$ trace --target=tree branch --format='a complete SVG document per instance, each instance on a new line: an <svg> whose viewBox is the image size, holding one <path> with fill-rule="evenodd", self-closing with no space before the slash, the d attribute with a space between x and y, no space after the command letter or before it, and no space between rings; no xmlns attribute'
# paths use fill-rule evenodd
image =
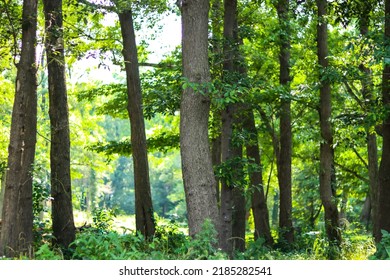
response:
<svg viewBox="0 0 390 280"><path fill-rule="evenodd" d="M368 184L369 184L369 179L366 178L357 173L356 171L352 170L349 168L343 165L336 162L334 164L338 167L344 171L349 173L353 175L357 178L363 181Z"/></svg>
<svg viewBox="0 0 390 280"><path fill-rule="evenodd" d="M102 9L107 11L114 12L116 11L116 7L114 6L104 5L102 4L92 3L87 0L78 0L78 4L79 3L83 4L91 8L98 9Z"/></svg>
<svg viewBox="0 0 390 280"><path fill-rule="evenodd" d="M12 32L12 38L14 43L13 46L13 52L14 50L13 59L14 65L17 65L16 61L16 57L18 52L17 35L17 33L10 14L8 7L9 3L8 4L5 0L1 1L4 3L5 13L10 25Z"/></svg>
<svg viewBox="0 0 390 280"><path fill-rule="evenodd" d="M346 89L349 94L359 105L362 109L364 109L364 105L362 101L360 99L355 93L351 86L349 85L348 81L343 81L343 83Z"/></svg>

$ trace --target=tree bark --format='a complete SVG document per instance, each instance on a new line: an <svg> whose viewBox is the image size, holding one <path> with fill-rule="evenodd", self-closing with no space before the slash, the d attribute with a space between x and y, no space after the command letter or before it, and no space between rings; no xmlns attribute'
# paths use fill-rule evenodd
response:
<svg viewBox="0 0 390 280"><path fill-rule="evenodd" d="M213 139L212 140L212 149L211 147L212 153L212 165L215 166L219 166L221 163L221 135L220 135ZM220 183L219 178L216 177L215 180L215 186L217 203L221 202L220 201Z"/></svg>
<svg viewBox="0 0 390 280"><path fill-rule="evenodd" d="M7 171L3 170L0 175L1 176L0 183L0 217L2 217L2 215L4 199L5 186L6 172ZM0 228L0 234L1 232L1 226Z"/></svg>
<svg viewBox="0 0 390 280"><path fill-rule="evenodd" d="M338 247L341 243L341 234L338 228L339 215L333 191L332 192L333 157L334 153L333 148L333 136L331 124L331 91L330 82L325 79L322 82L320 89L320 106L319 110L320 120L320 127L322 140L320 146L320 194L325 212L325 225L328 238L330 242ZM317 0L318 13L317 36L317 47L319 64L321 68L320 79L321 81L322 76L328 65L327 21L327 0ZM329 256L330 258L334 258L336 256Z"/></svg>
<svg viewBox="0 0 390 280"><path fill-rule="evenodd" d="M46 52L48 64L49 110L51 130L51 144L50 155L51 177L51 196L53 197L52 206L52 221L53 233L55 237L54 243L58 244L66 248L75 240L75 229L73 213L71 183L70 164L70 147L69 118L66 83L63 32L62 0L44 0L45 23L46 29Z"/></svg>
<svg viewBox="0 0 390 280"><path fill-rule="evenodd" d="M221 8L222 2L221 0L210 0L211 8L210 13L211 31L212 35L211 40L211 52L210 63L213 67L212 71L215 77L211 77L212 80L216 77L220 77L223 69L221 62L221 58L223 54L223 49L221 45L221 39L222 35L221 33L223 22L223 9ZM215 131L219 131L214 136L212 140L212 162L213 166L219 166L221 163L221 113L219 109L213 112L213 121L211 125ZM221 186L219 178L215 175L216 185L216 192L217 202L219 206L220 200L220 190Z"/></svg>
<svg viewBox="0 0 390 280"><path fill-rule="evenodd" d="M262 168L260 151L258 143L257 129L256 129L253 111L250 109L245 112L243 127L250 135L246 147L246 155L248 160L252 160L259 168L257 171L250 173L250 187L253 189L251 205L254 218L255 229L254 234L254 239L264 238L265 244L272 246L274 242L270 231L268 207L267 206L267 202L265 198L264 186L262 176Z"/></svg>
<svg viewBox="0 0 390 280"><path fill-rule="evenodd" d="M383 137L382 156L379 171L379 180L378 209L377 218L378 220L375 237L376 241L379 242L382 238L381 229L390 232L390 174L390 116L389 112L390 108L390 64L388 55L388 51L390 48L390 0L385 0L385 21L384 48L387 52L384 58L384 66L382 78L382 102L387 114L383 123Z"/></svg>
<svg viewBox="0 0 390 280"><path fill-rule="evenodd" d="M207 85L210 81L210 71L208 61L208 23L209 1L205 0L195 0L191 1L182 1L182 34L183 76L189 82L204 88L204 93L194 90L194 87L187 86L183 91L180 108L180 137L182 168L183 179L186 197L189 231L190 236L194 236L200 231L203 224L206 219L210 219L218 231L219 225L218 212L215 187L215 179L212 165L208 134L208 124L210 105L210 99L207 92Z"/></svg>
<svg viewBox="0 0 390 280"><path fill-rule="evenodd" d="M33 236L32 232L33 224L32 191L33 166L35 154L37 117L37 101L36 52L37 8L37 0L30 0L28 1L23 1L22 24L22 42L21 47L20 60L17 65L16 90L12 115L12 119L10 137L10 142L8 150L8 169L5 186L4 200L2 218L2 229L0 239L0 255L4 255L8 257L16 257L20 255L31 254Z"/></svg>
<svg viewBox="0 0 390 280"><path fill-rule="evenodd" d="M291 117L291 102L289 97L282 97L280 112L280 148L278 158L278 179L280 191L279 225L280 233L279 233L281 241L291 245L294 240L294 235L292 219L292 176L291 172L292 152L292 140ZM280 69L280 76L279 78L280 84L285 90L285 95L290 95L290 48L291 50L289 34L290 33L289 22L289 0L279 0L277 4L277 11L279 20L280 32L280 51L279 55Z"/></svg>
<svg viewBox="0 0 390 280"><path fill-rule="evenodd" d="M371 202L371 198L369 194L366 197L361 213L360 217L360 221L365 224L367 231L369 228L369 226L371 222L372 207Z"/></svg>
<svg viewBox="0 0 390 280"><path fill-rule="evenodd" d="M234 180L240 180L244 178L234 178L230 183L223 179L221 190L221 206L220 210L221 220L221 226L220 245L223 250L231 255L235 249L243 251L245 247L245 220L246 211L243 190L234 183ZM238 23L237 18L238 14L237 7L237 0L224 0L224 23L223 36L224 40L223 51L223 72L222 77L225 84L233 84L238 82L242 70L239 52ZM234 130L241 129L242 104L236 103L232 104L227 104L221 115L222 122L221 145L222 162L230 161L236 158L242 158L242 145L238 143L233 143L234 134ZM239 164L238 166L232 166L232 172L238 175L243 167Z"/></svg>
<svg viewBox="0 0 390 280"><path fill-rule="evenodd" d="M136 222L136 227L137 231L141 232L145 237L150 238L154 235L155 229L154 213L153 209L150 185L148 159L146 141L145 126L142 107L142 97L139 73L137 50L132 13L132 10L123 10L118 12L123 41L123 55L125 63L127 82L128 106L127 108L130 120L131 130L131 135L132 153L134 165L135 202Z"/></svg>
<svg viewBox="0 0 390 280"><path fill-rule="evenodd" d="M374 124L366 123L366 127L365 127L367 138L368 164L369 184L369 191L363 209L367 211L361 215L361 219L368 225L372 220L373 231L373 235L378 234L377 225L377 221L378 193L378 156L377 139ZM361 92L364 105L364 109L367 114L376 108L374 108L376 102L373 95L374 88L371 69L362 62L359 66L363 76L361 80L361 85L362 87ZM360 17L359 27L361 36L365 38L369 35L369 22L371 6L368 2L364 2L365 7L364 12Z"/></svg>
<svg viewBox="0 0 390 280"><path fill-rule="evenodd" d="M245 192L242 186L234 186L232 196L232 203L234 207L232 213L232 239L233 243L232 246L234 251L244 252L245 248L246 222L246 215L247 211L246 206ZM242 145L238 146L240 147L235 147L233 153L234 157L239 158L243 158L242 149ZM236 173L239 169L241 174L243 167L241 163L236 167ZM240 178L241 176L237 180L242 181L246 178Z"/></svg>

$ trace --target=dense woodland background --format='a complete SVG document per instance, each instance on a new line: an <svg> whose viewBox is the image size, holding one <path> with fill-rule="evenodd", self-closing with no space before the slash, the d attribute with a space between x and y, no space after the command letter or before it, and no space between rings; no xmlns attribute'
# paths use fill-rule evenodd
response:
<svg viewBox="0 0 390 280"><path fill-rule="evenodd" d="M0 256L7 258L70 259L385 259L390 257L390 84L390 1L362 0L307 1L291 0L189 0L176 1L150 0L130 1L118 0L0 0L0 170L1 184L0 207ZM175 39L163 28L168 22L182 26L181 43L169 49Z"/></svg>

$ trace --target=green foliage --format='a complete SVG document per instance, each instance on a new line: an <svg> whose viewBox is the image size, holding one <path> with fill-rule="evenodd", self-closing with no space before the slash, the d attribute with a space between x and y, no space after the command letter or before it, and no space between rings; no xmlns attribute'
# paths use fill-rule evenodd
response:
<svg viewBox="0 0 390 280"><path fill-rule="evenodd" d="M73 259L94 260L110 260L127 259L130 252L126 249L125 245L127 242L131 245L130 249L136 248L142 241L139 238L133 237L130 240L129 236L120 236L118 233L114 232L103 233L90 230L88 230L78 235L76 239L72 245L75 249L74 248Z"/></svg>
<svg viewBox="0 0 390 280"><path fill-rule="evenodd" d="M344 260L367 260L374 251L375 253L375 244L373 240L372 236L370 236L366 233L362 234L363 233L357 234L356 233L352 234L347 232L343 237L343 241L342 245L341 256L340 258Z"/></svg>
<svg viewBox="0 0 390 280"><path fill-rule="evenodd" d="M33 214L35 218L38 218L41 213L42 212L47 211L47 209L44 203L46 201L50 198L50 192L48 187L47 182L43 182L39 181L39 177L33 181Z"/></svg>
<svg viewBox="0 0 390 280"><path fill-rule="evenodd" d="M34 254L36 260L63 260L62 252L59 250L53 249L49 244L45 243L39 247L39 249L35 252L35 256Z"/></svg>
<svg viewBox="0 0 390 280"><path fill-rule="evenodd" d="M154 238L153 242L159 244L159 248L167 255L175 256L179 256L186 253L189 240L188 236L182 232L178 224L171 220L167 223L160 219L156 219L157 224ZM156 247L155 245L152 247Z"/></svg>
<svg viewBox="0 0 390 280"><path fill-rule="evenodd" d="M158 135L147 138L147 147L149 152L156 151L166 152L167 151L179 147L179 135L175 133L163 131ZM115 154L124 155L132 155L132 147L130 139L124 139L126 140L114 141L110 141L107 143L98 142L98 143L91 146L90 145L90 149L100 153L106 154L107 156Z"/></svg>
<svg viewBox="0 0 390 280"><path fill-rule="evenodd" d="M239 157L235 157L225 161L219 165L215 167L215 173L217 177L221 180L225 181L227 185L238 187L245 191L245 186L248 186L249 175L254 172L258 172L261 167L256 164L252 159L243 158Z"/></svg>
<svg viewBox="0 0 390 280"><path fill-rule="evenodd" d="M114 209L96 208L98 209L94 209L93 213L93 227L100 232L105 233L112 231L113 223L115 218L118 212Z"/></svg>
<svg viewBox="0 0 390 280"><path fill-rule="evenodd" d="M184 255L185 259L195 260L217 260L228 259L227 255L217 248L218 240L218 234L213 224L210 220L206 219L203 224L201 231L197 233L194 239L189 243L188 252Z"/></svg>
<svg viewBox="0 0 390 280"><path fill-rule="evenodd" d="M216 232L214 228L211 224L206 222L201 232L191 242L185 234L181 232L176 224L170 222L167 224L161 225L157 227L155 237L149 242L145 241L144 237L138 233L132 233L121 235L112 231L105 233L99 232L92 228L80 233L72 246L74 249L73 259L78 259L100 260L109 259L113 260L124 259L224 259L227 257L216 248Z"/></svg>
<svg viewBox="0 0 390 280"><path fill-rule="evenodd" d="M381 230L382 238L380 242L376 244L376 247L377 249L374 255L371 256L370 259L377 260L390 260L390 233L385 230Z"/></svg>

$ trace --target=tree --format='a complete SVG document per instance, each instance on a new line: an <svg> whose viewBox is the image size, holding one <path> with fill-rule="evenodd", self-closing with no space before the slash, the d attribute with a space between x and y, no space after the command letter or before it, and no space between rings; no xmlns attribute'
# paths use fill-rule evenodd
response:
<svg viewBox="0 0 390 280"><path fill-rule="evenodd" d="M68 102L66 85L63 30L62 0L43 0L45 17L46 37L45 45L46 49L48 73L49 101L49 110L51 133L50 162L51 172L51 196L53 197L52 206L52 221L53 233L55 238L54 243L58 244L66 248L75 240L75 228L73 214L71 182L70 163L70 146Z"/></svg>
<svg viewBox="0 0 390 280"><path fill-rule="evenodd" d="M208 23L209 1L205 0L195 0L191 1L183 1L181 9L182 15L182 59L184 83L180 107L180 141L183 179L186 197L189 231L190 236L194 236L201 230L202 224L209 218L216 228L219 228L217 202L216 198L215 181L211 159L208 134L208 124L210 105L210 98L208 90L208 86L210 82L210 71L208 61Z"/></svg>
<svg viewBox="0 0 390 280"><path fill-rule="evenodd" d="M235 128L238 128L240 119L239 108L239 104L230 102L226 102L225 108L222 110L221 117L222 122L221 137L221 153L222 163L230 164L230 168L225 172L229 172L233 175L231 179L222 179L220 217L221 215L220 247L226 252L230 254L234 251L236 246L240 247L239 242L240 238L234 235L233 231L237 228L235 214L240 212L240 207L246 203L235 204L237 198L239 203L239 196L237 182L238 178L233 174L237 174L238 169L242 168L236 160L242 158L242 145L238 143L234 143L234 138ZM239 76L237 64L239 64L238 57L238 26L237 17L238 13L236 0L224 0L224 7L223 48L223 70L222 77L223 83L230 86L222 86L223 96L227 90L229 90L234 83L236 83Z"/></svg>
<svg viewBox="0 0 390 280"><path fill-rule="evenodd" d="M379 171L379 191L378 210L377 217L378 221L376 230L378 231L383 230L390 231L390 219L388 214L390 210L390 159L390 105L390 64L388 54L389 56L390 42L390 0L385 0L385 20L384 43L383 47L385 52L383 73L382 78L382 100L385 113L385 118L383 122L383 137L382 156ZM378 232L374 234L378 243L382 238L382 234Z"/></svg>
<svg viewBox="0 0 390 280"><path fill-rule="evenodd" d="M283 96L281 97L280 116L280 138L279 136L280 145L279 152L277 156L278 172L278 177L280 193L279 216L279 224L281 240L289 244L293 243L294 237L292 218L292 175L291 171L292 153L292 131L291 122L290 75L290 26L289 17L290 5L289 0L279 0L276 6L279 20L280 32L279 38L280 50L279 56L280 68L280 75L279 77L280 85L283 89Z"/></svg>
<svg viewBox="0 0 390 280"><path fill-rule="evenodd" d="M327 0L317 0L318 17L317 30L317 52L320 69L320 79L321 83L320 88L320 103L319 107L320 127L322 140L320 146L320 194L325 213L325 222L326 232L330 242L334 245L339 246L341 243L341 235L339 231L338 211L334 193L335 183L332 179L334 173L333 158L333 134L331 124L331 89L329 77L326 77L326 71L329 64L328 59L327 26ZM329 256L332 258L336 256Z"/></svg>
<svg viewBox="0 0 390 280"><path fill-rule="evenodd" d="M12 115L8 161L8 169L5 186L4 200L2 218L2 229L0 239L0 254L10 257L31 253L31 249L33 236L32 232L33 224L32 197L32 187L33 167L35 152L37 117L37 104L36 51L37 9L37 0L31 0L29 1L23 1L22 24L22 37L20 59L17 65L17 75L15 85L16 90Z"/></svg>
<svg viewBox="0 0 390 280"><path fill-rule="evenodd" d="M365 128L367 136L368 169L369 179L369 194L366 199L369 204L369 211L365 218L366 224L372 217L373 231L375 238L378 239L377 219L378 205L378 157L377 138L373 123L368 120L367 119ZM359 68L362 73L361 86L361 94L363 102L363 108L368 113L375 111L375 100L373 78L373 73L369 66L362 62L360 63ZM371 1L364 1L360 12L359 25L360 35L366 40L369 36L370 16L370 11L374 10Z"/></svg>
<svg viewBox="0 0 390 280"><path fill-rule="evenodd" d="M265 244L272 246L274 242L270 229L269 220L269 213L264 190L262 166L260 151L258 143L258 138L254 115L252 109L245 111L244 117L243 128L250 134L246 144L246 155L248 159L258 166L257 170L253 171L249 174L250 178L250 186L253 191L251 205L255 224L254 235L254 239L263 238L265 239Z"/></svg>
<svg viewBox="0 0 390 280"><path fill-rule="evenodd" d="M155 229L154 216L150 187L149 170L146 141L145 127L142 106L142 98L136 41L133 20L132 11L130 7L122 6L118 2L117 6L123 41L123 55L125 66L127 82L127 89L128 103L127 108L130 120L131 130L131 136L132 152L134 167L135 200L136 222L136 229L142 233L145 237L150 238L154 235Z"/></svg>

